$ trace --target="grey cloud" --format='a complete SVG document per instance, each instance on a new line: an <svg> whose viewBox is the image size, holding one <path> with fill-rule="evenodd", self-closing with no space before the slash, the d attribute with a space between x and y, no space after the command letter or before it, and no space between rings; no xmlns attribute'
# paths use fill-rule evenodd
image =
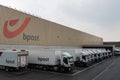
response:
<svg viewBox="0 0 120 80"><path fill-rule="evenodd" d="M68 16L69 16L80 21L84 21L98 24L99 25L105 27L109 27L113 28L113 25L114 27L115 28L114 24L115 25L118 24L119 24L120 20L120 9L119 11L120 6L119 3L120 5L120 0L83 0L83 2L76 0L72 1L74 0L70 0L73 2L68 1L70 2L67 2L63 1L60 6L59 8L61 11L62 12Z"/></svg>

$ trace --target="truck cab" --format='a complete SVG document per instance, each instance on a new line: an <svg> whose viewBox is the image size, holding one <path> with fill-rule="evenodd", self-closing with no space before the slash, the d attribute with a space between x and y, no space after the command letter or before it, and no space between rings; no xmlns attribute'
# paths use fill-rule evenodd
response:
<svg viewBox="0 0 120 80"><path fill-rule="evenodd" d="M82 51L81 54L81 60L80 58L82 66L86 66L86 67L90 65L91 57L90 59L90 54L86 51Z"/></svg>
<svg viewBox="0 0 120 80"><path fill-rule="evenodd" d="M72 56L67 52L63 52L61 56L61 64L64 69L64 71L69 71L74 67L74 63L73 56Z"/></svg>
<svg viewBox="0 0 120 80"><path fill-rule="evenodd" d="M99 59L99 61L103 60L104 56L103 52L99 49L95 50L97 51Z"/></svg>
<svg viewBox="0 0 120 80"><path fill-rule="evenodd" d="M99 54L96 50L96 49L91 50L93 51L94 55L95 62L98 62L99 60L99 55L97 54Z"/></svg>
<svg viewBox="0 0 120 80"><path fill-rule="evenodd" d="M93 53L92 49L88 49L89 55L90 53L91 64L95 62L94 51Z"/></svg>
<svg viewBox="0 0 120 80"><path fill-rule="evenodd" d="M103 51L105 54L105 58L108 58L109 56L108 51L107 53L106 49L103 49Z"/></svg>
<svg viewBox="0 0 120 80"><path fill-rule="evenodd" d="M107 48L108 56L111 57L112 56L112 52L108 49Z"/></svg>

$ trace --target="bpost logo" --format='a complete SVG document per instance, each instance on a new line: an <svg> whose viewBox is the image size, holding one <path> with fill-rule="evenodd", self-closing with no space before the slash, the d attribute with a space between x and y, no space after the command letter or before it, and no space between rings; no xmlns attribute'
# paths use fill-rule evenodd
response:
<svg viewBox="0 0 120 80"><path fill-rule="evenodd" d="M19 19L12 20L8 21L5 21L4 25L3 32L5 36L5 37L9 38L13 38L20 34L27 26L31 19L32 18L25 18L25 19L22 25L16 30L12 32L8 30L8 22L11 27L12 27L16 24L18 23Z"/></svg>
<svg viewBox="0 0 120 80"><path fill-rule="evenodd" d="M13 38L17 36L21 33L22 33L29 23L31 19L32 18L25 18L24 22L22 24L17 30L13 31L9 31L8 26L8 25L12 27L14 27L19 21L19 19L9 20L11 21L5 21L3 31L5 37L11 39L9 38ZM34 41L39 41L39 36L33 35L28 35L24 33L23 34L23 40L26 40L27 42L31 40Z"/></svg>

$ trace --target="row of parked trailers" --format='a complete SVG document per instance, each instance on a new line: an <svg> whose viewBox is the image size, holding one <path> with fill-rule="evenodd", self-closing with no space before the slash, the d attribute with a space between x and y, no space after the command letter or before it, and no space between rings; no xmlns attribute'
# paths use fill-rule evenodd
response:
<svg viewBox="0 0 120 80"><path fill-rule="evenodd" d="M36 69L51 70L59 71L64 72L68 72L73 70L75 66L82 67L84 67L92 65L92 64L103 60L112 56L112 52L110 50L102 49L64 49L66 48L58 49L50 49L46 48L48 49L38 49L34 50L30 49L25 50L11 49L1 49L0 52L0 69L3 69L7 71L14 70L18 70L22 68L32 68Z"/></svg>

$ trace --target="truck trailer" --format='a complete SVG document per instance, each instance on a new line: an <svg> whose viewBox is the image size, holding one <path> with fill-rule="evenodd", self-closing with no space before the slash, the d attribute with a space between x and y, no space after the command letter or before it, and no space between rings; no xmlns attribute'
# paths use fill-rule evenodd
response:
<svg viewBox="0 0 120 80"><path fill-rule="evenodd" d="M0 69L2 69L6 71L14 70L18 70L22 68L27 68L28 64L28 51L22 50L18 50L14 49L12 50L0 49Z"/></svg>
<svg viewBox="0 0 120 80"><path fill-rule="evenodd" d="M63 51L58 49L41 49L37 50L29 50L29 68L39 69L48 70L53 70L63 72L67 72L71 71L74 66L73 60L73 56L70 55L67 51Z"/></svg>

